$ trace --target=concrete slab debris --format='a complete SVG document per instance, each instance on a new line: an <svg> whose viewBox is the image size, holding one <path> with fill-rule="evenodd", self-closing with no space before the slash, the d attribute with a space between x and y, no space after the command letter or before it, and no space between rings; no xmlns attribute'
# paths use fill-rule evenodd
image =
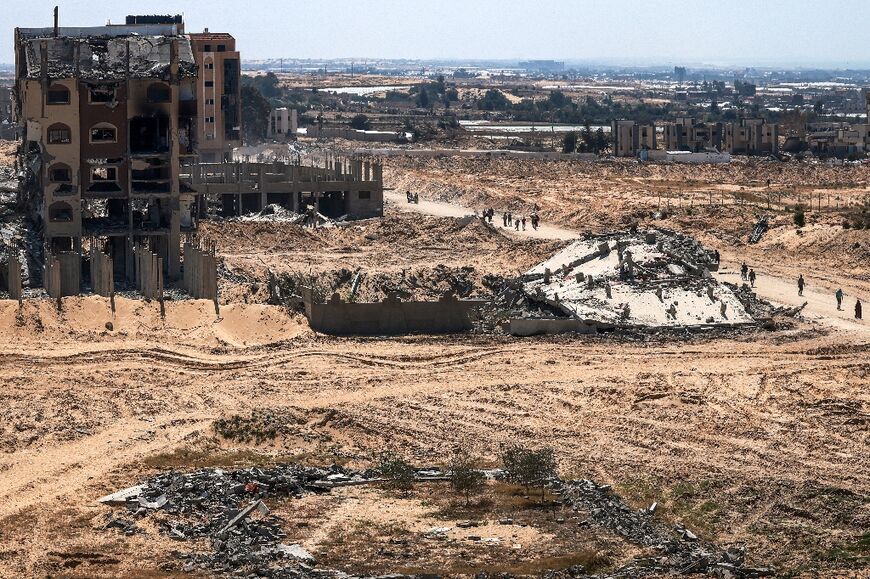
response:
<svg viewBox="0 0 870 579"><path fill-rule="evenodd" d="M119 505L123 505L127 504L128 499L136 499L141 495L145 488L145 485L141 484L126 488L111 494L102 497L96 500L99 503L111 505L115 504Z"/></svg>
<svg viewBox="0 0 870 579"><path fill-rule="evenodd" d="M561 330L574 331L573 324L582 332L591 327L632 328L736 326L755 323L753 319L732 290L712 279L709 271L719 266L715 253L706 249L693 239L667 230L653 230L644 232L622 232L580 239L523 275L523 291L529 299L546 304L564 313L573 323L512 321L518 335L527 335L537 323L537 333L549 333Z"/></svg>

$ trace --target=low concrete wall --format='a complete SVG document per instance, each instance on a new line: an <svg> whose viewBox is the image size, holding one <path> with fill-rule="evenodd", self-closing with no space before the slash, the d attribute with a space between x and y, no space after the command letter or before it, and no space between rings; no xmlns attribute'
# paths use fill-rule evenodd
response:
<svg viewBox="0 0 870 579"><path fill-rule="evenodd" d="M325 304L315 303L311 290L305 289L303 295L306 315L312 328L321 333L336 335L397 335L418 333L431 334L462 332L473 328L469 314L471 310L484 304L484 301L461 301L452 297L446 297L437 302L402 302L394 296L389 297L382 302L370 303L357 303L345 302L336 294Z"/></svg>
<svg viewBox="0 0 870 579"><path fill-rule="evenodd" d="M573 319L522 319L511 319L509 323L509 330L510 335L525 337L536 335L545 335L571 333L588 334L596 334L598 328L595 324Z"/></svg>

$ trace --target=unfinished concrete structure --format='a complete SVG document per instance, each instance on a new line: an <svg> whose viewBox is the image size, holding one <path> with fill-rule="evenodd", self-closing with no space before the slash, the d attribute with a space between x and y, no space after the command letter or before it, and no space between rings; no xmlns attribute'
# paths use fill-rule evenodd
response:
<svg viewBox="0 0 870 579"><path fill-rule="evenodd" d="M16 78L15 92L17 117L24 130L20 159L28 171L25 202L42 228L47 254L69 252L80 257L94 245L112 256L115 276L132 280L135 270L133 246L145 246L161 256L171 279L180 274L180 247L182 231L191 228L190 207L196 204L196 193L180 186L180 159L193 153L195 145L197 69L189 39L184 35L180 17L130 17L127 24L80 28L55 27L15 30Z"/></svg>
<svg viewBox="0 0 870 579"><path fill-rule="evenodd" d="M201 161L209 163L230 161L233 148L241 146L241 61L234 37L226 33L212 33L207 29L202 33L189 34L194 57L199 71L196 88L197 110L197 152Z"/></svg>
<svg viewBox="0 0 870 579"><path fill-rule="evenodd" d="M708 271L719 268L714 253L706 250L691 238L663 230L633 233L629 232L587 237L576 242L523 275L523 291L530 300L545 304L562 312L565 317L555 324L518 322L516 330L519 334L544 333L555 330L586 331L623 327L628 328L733 326L753 323L753 319L731 289L714 281Z"/></svg>
<svg viewBox="0 0 870 579"><path fill-rule="evenodd" d="M326 158L321 166L275 163L199 164L185 167L182 181L186 188L198 193L202 199L200 209L204 214L206 198L220 206L222 216L229 217L262 211L267 205L276 204L298 213L306 212L310 208L327 217L371 218L383 216L383 172L381 163L369 161Z"/></svg>
<svg viewBox="0 0 870 579"><path fill-rule="evenodd" d="M778 124L768 123L763 119L754 118L750 119L742 119L737 122L724 124L724 150L731 154L755 155L776 154L779 149L778 141L779 137Z"/></svg>
<svg viewBox="0 0 870 579"><path fill-rule="evenodd" d="M296 109L290 109L283 107L271 110L267 130L267 136L270 138L291 139L295 139L298 127L298 114Z"/></svg>
<svg viewBox="0 0 870 579"><path fill-rule="evenodd" d="M671 123L664 124L664 138L666 150L671 151L683 151L700 152L710 149L722 150L723 140L723 123L704 123L688 117L682 117Z"/></svg>
<svg viewBox="0 0 870 579"><path fill-rule="evenodd" d="M632 120L618 120L611 123L611 134L613 141L613 147L614 155L618 157L636 157L641 150L655 150L657 146L656 128L654 124L640 124Z"/></svg>

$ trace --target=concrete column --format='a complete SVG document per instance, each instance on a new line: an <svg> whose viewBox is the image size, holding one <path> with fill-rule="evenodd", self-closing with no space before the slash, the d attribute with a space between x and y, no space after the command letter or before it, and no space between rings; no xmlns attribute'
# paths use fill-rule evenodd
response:
<svg viewBox="0 0 870 579"><path fill-rule="evenodd" d="M268 203L268 198L266 188L266 165L264 164L259 165L258 181L258 185L261 197L260 206L261 211Z"/></svg>
<svg viewBox="0 0 870 579"><path fill-rule="evenodd" d="M170 116L170 223L167 252L168 256L167 269L169 280L178 279L181 270L180 223L180 163L179 124L179 81L178 40L172 40L170 47L171 99Z"/></svg>

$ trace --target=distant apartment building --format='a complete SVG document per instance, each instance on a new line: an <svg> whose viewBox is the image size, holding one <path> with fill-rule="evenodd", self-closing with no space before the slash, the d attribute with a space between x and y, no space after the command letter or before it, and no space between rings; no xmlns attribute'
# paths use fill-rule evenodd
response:
<svg viewBox="0 0 870 579"><path fill-rule="evenodd" d="M779 149L779 133L778 126L773 123L767 123L764 119L756 118L751 118L725 124L725 133L724 150L733 155L755 155L776 154Z"/></svg>
<svg viewBox="0 0 870 579"><path fill-rule="evenodd" d="M241 61L234 37L226 33L210 33L207 28L203 33L195 33L189 35L195 61L200 71L197 81L197 132L198 152L200 161L205 163L229 161L232 157L233 148L241 146Z"/></svg>
<svg viewBox="0 0 870 579"><path fill-rule="evenodd" d="M683 151L700 152L710 149L722 150L723 141L723 128L722 123L704 123L688 117L682 117L671 123L667 123L664 127L664 136L665 146L668 151Z"/></svg>
<svg viewBox="0 0 870 579"><path fill-rule="evenodd" d="M267 129L267 136L272 139L279 138L283 139L296 137L298 126L298 115L296 109L280 108L270 111L269 121Z"/></svg>
<svg viewBox="0 0 870 579"><path fill-rule="evenodd" d="M864 153L870 150L870 128L867 124L855 125L839 122L830 123L813 123L807 125L806 134L806 146L814 154L820 156L845 158L850 155Z"/></svg>
<svg viewBox="0 0 870 579"><path fill-rule="evenodd" d="M198 201L197 194L180 186L180 158L191 153L195 130L197 68L190 41L183 33L180 17L135 17L126 24L91 27L16 28L15 33L15 115L23 134L22 165L28 168L26 203L42 227L47 251L73 251L81 254L83 242L113 256L116 276L130 277L134 263L132 248L139 244L163 257L168 275L177 277L180 267L180 237L183 230L192 228L191 213Z"/></svg>
<svg viewBox="0 0 870 579"><path fill-rule="evenodd" d="M614 155L618 157L636 157L641 150L655 150L657 146L656 128L654 124L640 124L632 120L618 120L611 123L611 133Z"/></svg>

